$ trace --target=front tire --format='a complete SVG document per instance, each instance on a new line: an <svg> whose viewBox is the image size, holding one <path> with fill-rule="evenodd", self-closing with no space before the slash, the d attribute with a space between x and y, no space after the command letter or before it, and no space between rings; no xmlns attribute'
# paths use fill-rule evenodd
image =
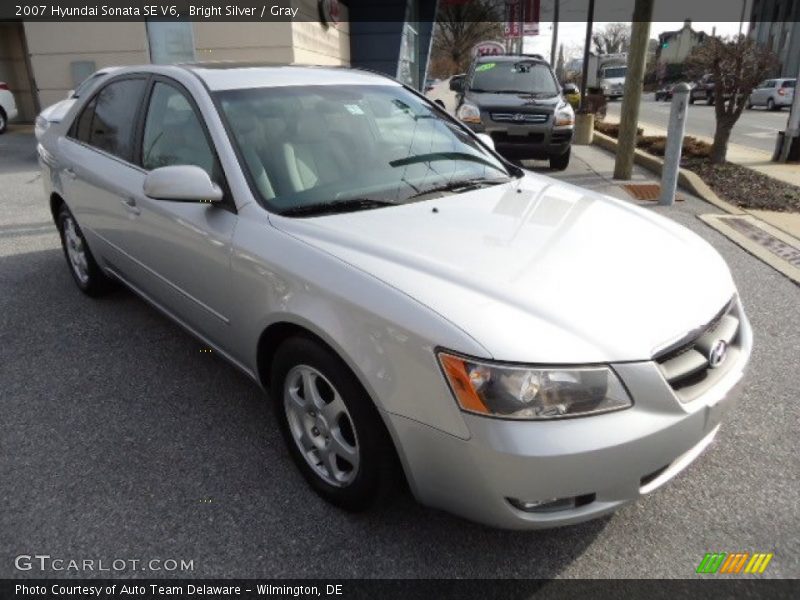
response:
<svg viewBox="0 0 800 600"><path fill-rule="evenodd" d="M281 429L293 460L311 487L325 500L346 510L359 511L367 509L396 486L399 471L395 451L388 433L372 401L346 364L328 348L308 337L293 337L284 342L277 351L272 365L270 392Z"/></svg>
<svg viewBox="0 0 800 600"><path fill-rule="evenodd" d="M82 232L73 215L66 204L62 204L57 215L56 221L61 240L62 247L71 274L76 284L81 291L91 297L99 296L109 291L113 286L112 281L103 273L93 256Z"/></svg>
<svg viewBox="0 0 800 600"><path fill-rule="evenodd" d="M571 155L571 147L567 151L560 155L552 156L549 159L550 168L553 170L562 171L568 168Z"/></svg>

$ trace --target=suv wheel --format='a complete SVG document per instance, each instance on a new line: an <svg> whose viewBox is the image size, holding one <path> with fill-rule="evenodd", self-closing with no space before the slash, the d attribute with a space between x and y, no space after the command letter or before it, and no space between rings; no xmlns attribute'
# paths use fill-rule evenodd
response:
<svg viewBox="0 0 800 600"><path fill-rule="evenodd" d="M4 133L6 131L7 125L7 120L6 115L3 109L1 107L0 110L0 134Z"/></svg>
<svg viewBox="0 0 800 600"><path fill-rule="evenodd" d="M57 216L56 221L60 236L63 250L72 276L80 290L90 296L98 296L108 291L112 286L112 281L105 275L97 264L79 227L73 215L66 205L62 204Z"/></svg>
<svg viewBox="0 0 800 600"><path fill-rule="evenodd" d="M551 156L549 159L550 168L554 170L563 171L568 167L570 159L571 153L571 148L564 153L560 155Z"/></svg>
<svg viewBox="0 0 800 600"><path fill-rule="evenodd" d="M305 337L294 337L280 345L273 362L270 393L275 405L276 414L292 458L311 487L326 500L344 509L354 511L364 510L395 487L398 472L396 455L388 433L372 401L344 362L320 343Z"/></svg>
<svg viewBox="0 0 800 600"><path fill-rule="evenodd" d="M775 104L773 98L768 98L766 106L767 110L772 111L776 110L775 109Z"/></svg>
<svg viewBox="0 0 800 600"><path fill-rule="evenodd" d="M714 104L714 97L712 94L708 93L707 93L706 97L706 101L707 105L711 105Z"/></svg>

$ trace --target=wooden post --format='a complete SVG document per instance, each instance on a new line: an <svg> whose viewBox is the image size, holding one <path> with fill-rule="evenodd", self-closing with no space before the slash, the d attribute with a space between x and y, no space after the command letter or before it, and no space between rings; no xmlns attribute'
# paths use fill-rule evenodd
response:
<svg viewBox="0 0 800 600"><path fill-rule="evenodd" d="M628 56L628 63L621 110L617 150L614 173L615 179L630 180L632 175L633 163L644 72L647 55L649 36L654 0L636 0L633 13L631 39L631 44Z"/></svg>

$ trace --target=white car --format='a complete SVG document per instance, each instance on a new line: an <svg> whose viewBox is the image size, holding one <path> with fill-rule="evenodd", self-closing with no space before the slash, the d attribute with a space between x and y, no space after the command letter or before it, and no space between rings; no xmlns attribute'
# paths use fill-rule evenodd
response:
<svg viewBox="0 0 800 600"><path fill-rule="evenodd" d="M69 92L66 98L47 107L40 112L35 121L35 135L38 141L44 133L51 124L60 122L64 118L75 103L81 96L89 91L106 76L116 71L120 67L109 67L100 69L84 80L76 89Z"/></svg>
<svg viewBox="0 0 800 600"><path fill-rule="evenodd" d="M630 204L520 169L494 152L490 137L470 131L413 90L390 78L356 69L219 65L145 65L120 69L78 100L61 122L51 125L38 143L45 197L61 236L67 266L78 288L94 297L114 281L124 283L268 390L292 458L313 489L334 504L356 511L388 497L403 474L417 500L493 526L528 529L570 524L607 514L666 483L709 446L733 404L752 348L752 332L726 262L706 241L670 220ZM285 510L304 511L300 498ZM137 364L121 364L135 377Z"/></svg>
<svg viewBox="0 0 800 600"><path fill-rule="evenodd" d="M435 82L431 89L425 93L426 97L434 102L447 111L449 114L454 115L457 107L457 100L456 93L450 89L449 83L451 78Z"/></svg>
<svg viewBox="0 0 800 600"><path fill-rule="evenodd" d="M18 112L13 94L11 92L7 83L0 81L0 134L4 133L9 122L18 116Z"/></svg>

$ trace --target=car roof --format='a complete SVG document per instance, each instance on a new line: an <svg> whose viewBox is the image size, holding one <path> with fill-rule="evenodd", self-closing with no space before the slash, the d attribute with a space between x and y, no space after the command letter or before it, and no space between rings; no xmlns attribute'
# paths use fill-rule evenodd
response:
<svg viewBox="0 0 800 600"><path fill-rule="evenodd" d="M492 62L515 62L526 61L541 62L545 64L548 64L546 60L540 55L536 54L524 54L520 55L487 55L476 57L475 61L479 63Z"/></svg>
<svg viewBox="0 0 800 600"><path fill-rule="evenodd" d="M371 85L398 86L403 85L388 76L363 70L340 67L306 66L269 63L249 63L225 61L217 62L202 62L171 65L155 65L149 64L123 67L115 70L114 75L135 72L150 72L160 74L173 75L190 72L200 78L211 91L216 91L268 87L279 87L301 85Z"/></svg>

